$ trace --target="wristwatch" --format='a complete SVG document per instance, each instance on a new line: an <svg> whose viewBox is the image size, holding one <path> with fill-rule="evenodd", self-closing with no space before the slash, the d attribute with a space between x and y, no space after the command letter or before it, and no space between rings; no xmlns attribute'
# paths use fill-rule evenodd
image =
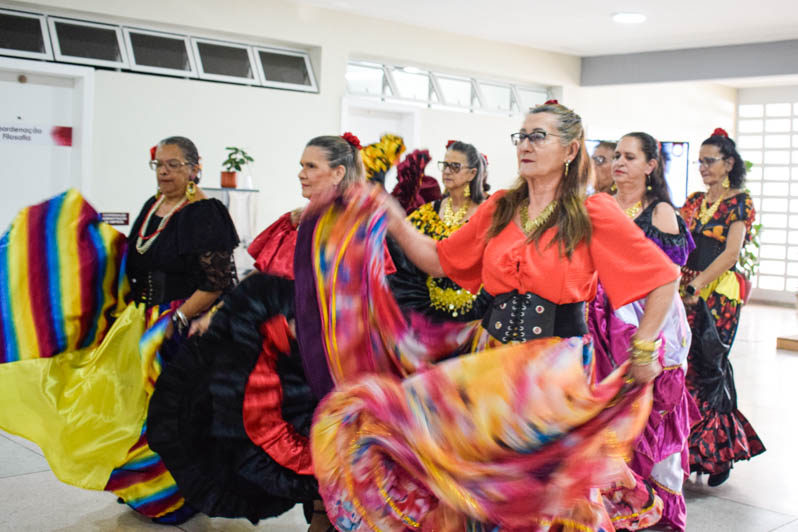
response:
<svg viewBox="0 0 798 532"><path fill-rule="evenodd" d="M687 295L692 296L690 297L695 296L697 290L696 290L695 286L689 284L685 287L684 291Z"/></svg>

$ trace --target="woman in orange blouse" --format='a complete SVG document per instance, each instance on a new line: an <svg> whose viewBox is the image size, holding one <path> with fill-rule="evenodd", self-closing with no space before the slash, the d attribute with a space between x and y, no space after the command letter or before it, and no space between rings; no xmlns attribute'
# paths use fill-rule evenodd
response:
<svg viewBox="0 0 798 532"><path fill-rule="evenodd" d="M512 188L497 193L481 205L465 226L446 240L438 242L415 231L397 205L389 210L388 230L415 264L431 276L447 276L466 289L477 290L481 284L494 298L494 304L482 322L488 334L499 342L521 341L548 336L568 337L586 334L583 303L594 298L598 277L602 281L611 302L616 308L647 296L646 309L633 342L631 375L637 382L649 382L662 371L655 352L655 343L676 290L679 271L661 250L645 237L607 194L584 195L590 171L589 159L584 143L584 129L579 115L554 100L530 110L519 132L510 135L517 151L519 178Z"/></svg>

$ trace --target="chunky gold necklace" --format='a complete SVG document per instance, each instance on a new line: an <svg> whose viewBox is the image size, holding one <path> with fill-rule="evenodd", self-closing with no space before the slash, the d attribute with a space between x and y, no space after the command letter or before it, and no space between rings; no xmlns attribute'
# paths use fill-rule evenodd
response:
<svg viewBox="0 0 798 532"><path fill-rule="evenodd" d="M629 218L634 219L642 210L642 201L639 201L630 207L624 209L624 212Z"/></svg>
<svg viewBox="0 0 798 532"><path fill-rule="evenodd" d="M466 200L462 206L455 213L453 209L453 202L451 196L444 201L442 221L447 227L457 226L461 225L464 221L470 205L470 200Z"/></svg>
<svg viewBox="0 0 798 532"><path fill-rule="evenodd" d="M542 225L545 224L553 212L557 205L557 199L551 202L532 220L529 219L528 209L529 205L529 199L525 199L521 204L519 213L521 222L521 227L524 233L528 236Z"/></svg>
<svg viewBox="0 0 798 532"><path fill-rule="evenodd" d="M708 194L705 194L700 207L699 214L699 219L702 226L707 224L711 220L718 208L721 202L724 198L725 194L721 193L718 199L710 206L707 199Z"/></svg>

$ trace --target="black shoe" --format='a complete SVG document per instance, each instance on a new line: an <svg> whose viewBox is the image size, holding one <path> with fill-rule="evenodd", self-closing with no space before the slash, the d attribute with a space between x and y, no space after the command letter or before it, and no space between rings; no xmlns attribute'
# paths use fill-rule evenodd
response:
<svg viewBox="0 0 798 532"><path fill-rule="evenodd" d="M711 487L717 487L723 483L729 478L730 474L730 468L720 473L712 474L709 476L707 484Z"/></svg>

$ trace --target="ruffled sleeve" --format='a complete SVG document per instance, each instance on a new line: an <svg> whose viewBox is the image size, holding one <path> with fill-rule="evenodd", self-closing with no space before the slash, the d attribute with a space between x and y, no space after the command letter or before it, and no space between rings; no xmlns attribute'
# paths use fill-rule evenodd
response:
<svg viewBox="0 0 798 532"><path fill-rule="evenodd" d="M292 221L292 212L287 212L276 221L259 234L250 245L248 249L249 254L255 259L255 268L262 272L294 280L293 266L297 235L297 230Z"/></svg>
<svg viewBox="0 0 798 532"><path fill-rule="evenodd" d="M745 242L749 242L751 238L751 230L755 220L756 214L751 196L746 192L737 195L734 199L736 203L733 209L730 209L729 216L727 220L728 225L736 221L743 221L746 227Z"/></svg>
<svg viewBox="0 0 798 532"><path fill-rule="evenodd" d="M689 230L693 229L694 225L693 221L704 195L702 192L694 192L688 196L680 210L679 213L684 220Z"/></svg>
<svg viewBox="0 0 798 532"><path fill-rule="evenodd" d="M200 255L207 252L225 251L232 252L240 242L235 227L226 207L218 199L207 199L192 203L183 208L176 220L178 234L177 251L179 255Z"/></svg>
<svg viewBox="0 0 798 532"><path fill-rule="evenodd" d="M645 236L635 223L626 216L611 196L601 193L589 197L585 203L592 225L592 235L589 246L589 251L598 274L613 307L617 308L646 296L653 290L678 278L680 271L667 255Z"/></svg>
<svg viewBox="0 0 798 532"><path fill-rule="evenodd" d="M482 203L474 214L469 218L468 222L446 239L437 242L437 251L440 262L446 276L457 284L473 293L477 293L483 283L482 278L482 263L483 255L486 244L486 236L491 224L497 201L504 195L504 191L499 191Z"/></svg>
<svg viewBox="0 0 798 532"><path fill-rule="evenodd" d="M653 224L652 220L653 212L656 208L656 204L652 204L644 213L635 220L636 224L643 230L644 234L662 250L677 266L683 266L686 262L689 255L695 247L695 243L689 231L685 222L680 216L676 216L679 231L677 234L667 233L660 230Z"/></svg>

